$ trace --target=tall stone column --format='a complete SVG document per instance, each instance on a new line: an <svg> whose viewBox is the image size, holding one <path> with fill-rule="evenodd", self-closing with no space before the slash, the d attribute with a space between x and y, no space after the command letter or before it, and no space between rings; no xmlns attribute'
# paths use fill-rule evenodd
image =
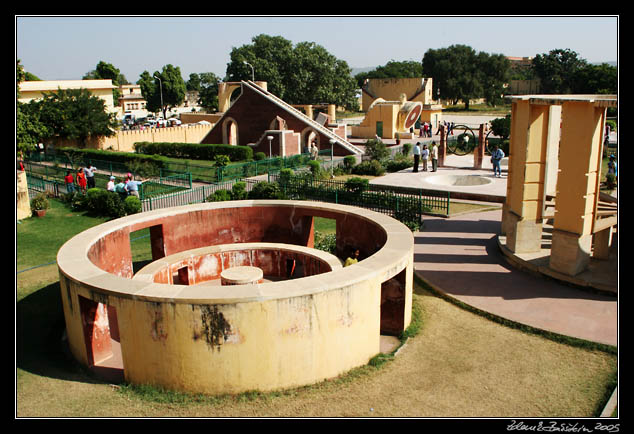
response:
<svg viewBox="0 0 634 434"><path fill-rule="evenodd" d="M485 138L487 131L485 124L481 124L479 128L478 143L474 149L474 169L481 169L483 163L485 152Z"/></svg>
<svg viewBox="0 0 634 434"><path fill-rule="evenodd" d="M595 105L593 101L571 100L562 103L562 124L559 148L559 172L557 180L557 190L554 225L550 263L550 269L573 276L581 272L587 267L591 254L592 234L599 191L599 180L603 126L605 108Z"/></svg>
<svg viewBox="0 0 634 434"><path fill-rule="evenodd" d="M544 192L545 164L549 126L549 105L531 104L530 100L517 99L513 102L512 111L511 139L509 154L509 169L507 181L507 194L503 212L502 232L507 236L507 246L512 252L519 253L539 252L541 248L541 240L543 220Z"/></svg>
<svg viewBox="0 0 634 434"><path fill-rule="evenodd" d="M444 167L447 150L447 130L444 125L440 125L439 130L440 140L439 138L438 153L438 167Z"/></svg>

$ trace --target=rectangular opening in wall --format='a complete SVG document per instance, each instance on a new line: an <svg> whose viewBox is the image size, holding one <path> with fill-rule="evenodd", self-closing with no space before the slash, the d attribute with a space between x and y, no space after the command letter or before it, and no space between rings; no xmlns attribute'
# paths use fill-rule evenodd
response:
<svg viewBox="0 0 634 434"><path fill-rule="evenodd" d="M151 262L165 256L163 241L163 229L162 225L156 225L151 227L138 230L130 233L130 239L133 267L133 271L136 275L136 272Z"/></svg>
<svg viewBox="0 0 634 434"><path fill-rule="evenodd" d="M336 220L322 217L314 217L314 248L334 254L336 253Z"/></svg>
<svg viewBox="0 0 634 434"><path fill-rule="evenodd" d="M89 368L101 378L114 382L120 382L124 380L124 370L121 352L117 312L115 307L79 296L80 313L82 319L83 331Z"/></svg>
<svg viewBox="0 0 634 434"><path fill-rule="evenodd" d="M150 228L145 228L140 230L130 233L130 241L134 275L139 271L139 270L152 261L152 254L150 234Z"/></svg>
<svg viewBox="0 0 634 434"><path fill-rule="evenodd" d="M175 271L172 277L173 279L173 283L177 285L189 285L189 277L188 268L187 266L179 268L176 272Z"/></svg>
<svg viewBox="0 0 634 434"><path fill-rule="evenodd" d="M380 327L382 335L398 336L404 330L405 312L405 283L406 271L404 270L392 278L381 284L381 312Z"/></svg>

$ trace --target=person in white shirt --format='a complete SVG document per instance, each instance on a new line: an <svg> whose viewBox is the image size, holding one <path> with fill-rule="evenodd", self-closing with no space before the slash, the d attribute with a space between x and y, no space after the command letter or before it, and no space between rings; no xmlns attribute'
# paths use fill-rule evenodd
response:
<svg viewBox="0 0 634 434"><path fill-rule="evenodd" d="M418 172L419 163L421 154L420 144L418 141L413 148L414 162L413 172Z"/></svg>
<svg viewBox="0 0 634 434"><path fill-rule="evenodd" d="M423 171L428 171L428 167L429 151L427 144L424 144L421 153L421 159L423 163Z"/></svg>

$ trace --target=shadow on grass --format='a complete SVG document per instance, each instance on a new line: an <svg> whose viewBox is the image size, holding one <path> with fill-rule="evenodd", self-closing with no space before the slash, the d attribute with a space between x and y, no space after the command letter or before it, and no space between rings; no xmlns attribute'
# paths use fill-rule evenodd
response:
<svg viewBox="0 0 634 434"><path fill-rule="evenodd" d="M72 359L63 340L65 324L60 295L60 285L58 281L36 291L16 303L16 368L45 377L92 383L103 383L103 381L93 378Z"/></svg>

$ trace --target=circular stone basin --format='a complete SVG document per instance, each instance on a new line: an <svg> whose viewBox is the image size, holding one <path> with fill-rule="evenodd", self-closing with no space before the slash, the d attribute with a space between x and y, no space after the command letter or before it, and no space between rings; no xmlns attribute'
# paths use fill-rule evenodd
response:
<svg viewBox="0 0 634 434"><path fill-rule="evenodd" d="M221 272L221 281L222 285L237 285L253 283L262 283L263 273L260 268L251 266L240 266L227 269Z"/></svg>
<svg viewBox="0 0 634 434"><path fill-rule="evenodd" d="M453 186L476 186L489 184L492 182L491 179L478 175L438 175L426 179L427 182L438 185Z"/></svg>

